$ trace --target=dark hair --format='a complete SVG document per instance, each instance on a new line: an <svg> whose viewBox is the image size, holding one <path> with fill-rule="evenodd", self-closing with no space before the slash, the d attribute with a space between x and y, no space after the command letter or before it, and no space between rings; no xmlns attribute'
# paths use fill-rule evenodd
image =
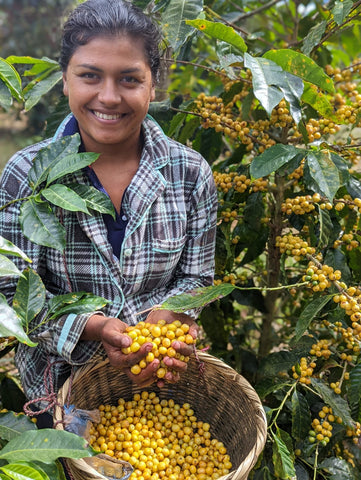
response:
<svg viewBox="0 0 361 480"><path fill-rule="evenodd" d="M127 1L121 0L87 0L76 7L69 16L63 27L63 33L59 61L62 71L65 71L72 56L78 47L86 44L93 38L98 36L107 35L105 36L122 34L142 39L144 44L144 49L152 74L154 80L157 80L159 71L160 61L159 45L161 37L160 31L155 23L139 8Z"/></svg>

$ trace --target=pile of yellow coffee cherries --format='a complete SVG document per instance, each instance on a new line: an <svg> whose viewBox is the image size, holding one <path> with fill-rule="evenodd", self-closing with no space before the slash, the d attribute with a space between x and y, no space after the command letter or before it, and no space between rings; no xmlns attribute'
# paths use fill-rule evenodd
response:
<svg viewBox="0 0 361 480"><path fill-rule="evenodd" d="M130 477L131 480L157 480L161 479L174 480L215 480L229 473L233 466L223 442L211 437L210 427L208 423L198 420L190 403L178 404L172 399L160 399L155 392L143 391L134 395L132 401L127 401L122 398L118 399L118 405L99 405L101 420L99 424L92 424L90 431L90 443L94 449L115 458L128 462L133 466L134 470Z"/></svg>
<svg viewBox="0 0 361 480"><path fill-rule="evenodd" d="M131 371L134 375L138 375L144 368L156 358L160 361L159 367L156 372L158 378L164 378L168 370L163 361L164 356L178 359L184 362L189 362L189 356L180 355L172 346L172 342L175 340L191 345L195 344L195 338L189 333L189 324L183 324L178 320L167 324L165 320L160 320L155 324L144 322L140 322L135 326L129 326L124 332L131 338L132 342L130 346L122 349L123 354L137 353L143 344L148 342L153 344L152 350L138 363L131 367Z"/></svg>

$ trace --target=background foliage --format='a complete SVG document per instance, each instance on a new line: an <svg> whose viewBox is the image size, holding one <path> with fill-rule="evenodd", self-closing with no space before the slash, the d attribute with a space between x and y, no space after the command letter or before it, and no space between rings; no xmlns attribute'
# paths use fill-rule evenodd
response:
<svg viewBox="0 0 361 480"><path fill-rule="evenodd" d="M268 2L188 1L171 0L141 5L162 24L165 36L164 68L169 74L169 84L160 86L159 101L152 104L150 112L170 136L199 150L211 164L219 194L215 288L200 292L199 302L207 305L200 319L204 332L203 345L249 379L261 397L269 419L269 441L251 477L255 479L359 479L361 475L361 371L360 352L361 330L361 299L360 224L361 190L359 167L361 114L360 3L350 1L312 2L272 0ZM0 62L0 103L5 110L11 110L13 99L30 111L60 80L57 65L52 61L10 56ZM59 122L54 114L47 123L47 135ZM64 108L60 99L59 112Z"/></svg>

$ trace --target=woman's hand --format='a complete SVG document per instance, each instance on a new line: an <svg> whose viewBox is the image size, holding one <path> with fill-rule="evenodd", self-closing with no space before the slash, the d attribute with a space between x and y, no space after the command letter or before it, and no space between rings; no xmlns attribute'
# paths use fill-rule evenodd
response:
<svg viewBox="0 0 361 480"><path fill-rule="evenodd" d="M195 340L197 337L199 328L195 321L188 315L181 313L176 313L172 311L158 309L160 310L154 310L146 317L146 322L152 323L156 323L160 320L164 320L168 323L172 323L173 321L178 320L189 325L189 333ZM164 356L163 361L169 371L166 374L164 378L157 381L157 386L160 387L164 386L165 382L171 383L175 383L180 380L180 375L184 373L187 369L187 363L173 357ZM188 357L193 353L194 347L183 342L182 342L176 340L172 342L172 347L180 354Z"/></svg>

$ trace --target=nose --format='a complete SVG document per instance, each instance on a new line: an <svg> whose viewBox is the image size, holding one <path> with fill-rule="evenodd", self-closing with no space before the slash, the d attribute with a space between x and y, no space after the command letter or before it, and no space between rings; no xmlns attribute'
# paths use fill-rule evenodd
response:
<svg viewBox="0 0 361 480"><path fill-rule="evenodd" d="M99 101L105 104L109 105L119 103L121 100L118 83L112 79L106 79L102 82L100 90L98 94Z"/></svg>

